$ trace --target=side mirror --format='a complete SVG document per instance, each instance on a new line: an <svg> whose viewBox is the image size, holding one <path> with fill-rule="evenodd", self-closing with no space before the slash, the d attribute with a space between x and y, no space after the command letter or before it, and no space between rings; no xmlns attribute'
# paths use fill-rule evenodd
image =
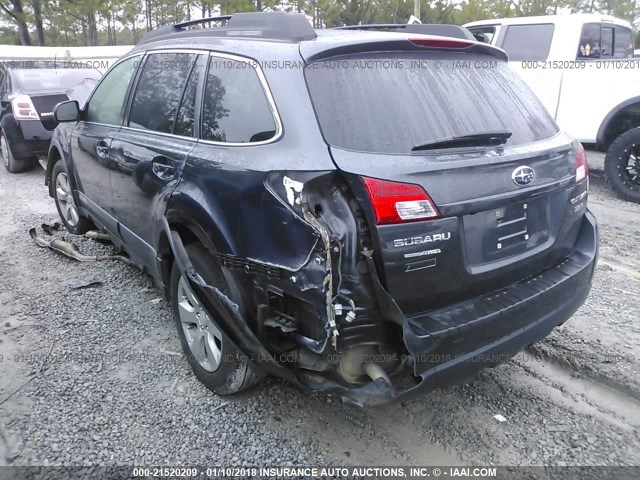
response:
<svg viewBox="0 0 640 480"><path fill-rule="evenodd" d="M78 101L74 100L69 100L58 103L55 107L53 111L54 119L58 122L74 122L79 120L80 116L80 110L79 106Z"/></svg>
<svg viewBox="0 0 640 480"><path fill-rule="evenodd" d="M4 98L0 99L0 106L3 108L7 108L10 106L10 102L6 97L2 97Z"/></svg>

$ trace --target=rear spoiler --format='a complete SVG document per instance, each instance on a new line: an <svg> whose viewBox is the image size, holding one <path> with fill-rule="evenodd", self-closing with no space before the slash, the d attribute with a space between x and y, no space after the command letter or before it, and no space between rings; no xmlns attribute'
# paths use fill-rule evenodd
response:
<svg viewBox="0 0 640 480"><path fill-rule="evenodd" d="M489 56L507 62L509 57L504 50L472 39L456 37L406 33L406 30L401 33L392 32L388 34L370 31L378 29L379 25L374 28L364 28L341 27L333 30L350 30L349 34L331 36L331 42L300 42L300 53L306 62L310 62L331 57L356 53L380 51L431 51L438 52L447 51ZM420 27L423 25L408 25L405 27Z"/></svg>
<svg viewBox="0 0 640 480"><path fill-rule="evenodd" d="M410 33L450 37L477 41L472 33L466 28L462 26L449 24L366 24L364 25L354 25L339 27L335 27L336 30L369 30L392 31L398 33Z"/></svg>

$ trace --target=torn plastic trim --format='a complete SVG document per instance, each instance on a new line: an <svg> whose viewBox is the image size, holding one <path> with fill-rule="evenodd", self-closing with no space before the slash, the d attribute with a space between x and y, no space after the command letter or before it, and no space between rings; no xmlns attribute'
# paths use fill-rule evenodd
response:
<svg viewBox="0 0 640 480"><path fill-rule="evenodd" d="M169 238L170 246L173 252L180 271L194 285L207 294L201 298L207 310L213 313L212 318L231 340L249 359L253 363L266 372L277 375L291 381L295 386L304 387L294 372L280 365L255 335L241 315L239 306L216 287L208 284L203 279L195 270L189 258L181 238L178 232L171 230Z"/></svg>
<svg viewBox="0 0 640 480"><path fill-rule="evenodd" d="M362 253L364 254L374 288L375 295L377 303L383 318L393 322L401 326L405 326L406 318L397 304L381 283L372 257L372 251L367 251Z"/></svg>
<svg viewBox="0 0 640 480"><path fill-rule="evenodd" d="M77 246L71 242L66 241L59 238L54 238L50 240L47 240L37 235L36 228L31 228L28 233L34 241L39 247L48 248L56 252L78 261L83 262L94 262L108 260L118 260L133 266L135 266L135 263L125 256L119 255L88 256L81 253Z"/></svg>

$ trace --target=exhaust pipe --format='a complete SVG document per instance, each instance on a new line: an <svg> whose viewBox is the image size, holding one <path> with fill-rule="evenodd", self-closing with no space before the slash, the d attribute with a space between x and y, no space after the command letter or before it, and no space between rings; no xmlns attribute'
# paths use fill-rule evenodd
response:
<svg viewBox="0 0 640 480"><path fill-rule="evenodd" d="M36 232L36 227L29 230L30 236L39 247L48 248L80 262L93 262L107 260L119 260L130 265L135 266L135 264L127 257L119 255L88 256L81 253L76 245L72 243L59 238L55 238L48 240L38 236Z"/></svg>

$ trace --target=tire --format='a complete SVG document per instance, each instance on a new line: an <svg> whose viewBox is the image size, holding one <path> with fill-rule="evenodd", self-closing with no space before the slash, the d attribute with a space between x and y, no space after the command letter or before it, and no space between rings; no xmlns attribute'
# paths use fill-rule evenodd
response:
<svg viewBox="0 0 640 480"><path fill-rule="evenodd" d="M85 233L93 227L92 222L88 219L81 216L73 198L68 176L62 160L58 160L53 168L51 179L54 195L55 204L61 219L66 228L70 233L80 235Z"/></svg>
<svg viewBox="0 0 640 480"><path fill-rule="evenodd" d="M638 203L640 203L640 127L630 130L619 136L610 146L606 154L604 167L606 180L610 186L622 199Z"/></svg>
<svg viewBox="0 0 640 480"><path fill-rule="evenodd" d="M207 388L220 395L230 395L246 389L257 383L264 376L252 367L247 358L230 340L213 320L213 316L204 311L201 303L191 287L190 283L180 272L176 262L174 262L171 275L171 302L174 319L182 347L194 374ZM192 243L185 246L188 255L196 271L210 285L215 286L229 296L229 288L222 269L203 246L197 243Z"/></svg>
<svg viewBox="0 0 640 480"><path fill-rule="evenodd" d="M33 166L33 161L30 159L16 159L12 152L10 144L3 130L0 135L0 156L2 157L3 163L7 171L11 173L18 173L23 172L29 169Z"/></svg>

